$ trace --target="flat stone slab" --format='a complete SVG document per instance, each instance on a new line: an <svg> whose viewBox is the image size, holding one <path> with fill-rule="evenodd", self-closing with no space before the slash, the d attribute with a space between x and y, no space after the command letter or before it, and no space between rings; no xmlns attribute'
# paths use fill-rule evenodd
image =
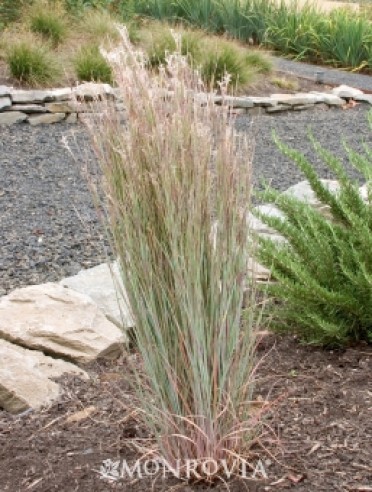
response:
<svg viewBox="0 0 372 492"><path fill-rule="evenodd" d="M39 350L47 354L52 354L79 363L87 363L100 357L112 358L118 356L122 351L125 339L121 330L114 324L110 322L91 298L78 292L53 283L44 284L17 289L7 295L0 298L0 337L9 341L28 348Z"/></svg>
<svg viewBox="0 0 372 492"><path fill-rule="evenodd" d="M277 104L272 107L266 107L266 112L271 114L272 113L276 113L291 110L293 106L289 105L280 103L281 104Z"/></svg>
<svg viewBox="0 0 372 492"><path fill-rule="evenodd" d="M116 98L114 90L109 84L102 84L90 82L86 82L77 86L72 89L72 96L78 100L89 101L107 99L111 98L112 99Z"/></svg>
<svg viewBox="0 0 372 492"><path fill-rule="evenodd" d="M53 124L62 121L66 117L65 113L44 113L46 114L42 114L34 116L30 116L28 120L31 125L33 126L45 124Z"/></svg>
<svg viewBox="0 0 372 492"><path fill-rule="evenodd" d="M13 89L10 94L13 104L17 104L21 103L26 104L42 103L48 101L53 101L53 96L49 90L15 90Z"/></svg>
<svg viewBox="0 0 372 492"><path fill-rule="evenodd" d="M36 409L42 406L48 405L58 398L60 394L60 389L58 384L51 380L59 377L66 373L71 374L75 374L83 378L88 379L87 373L80 368L73 364L62 360L53 358L45 355L39 351L26 349L9 342L0 339L0 407L11 413L18 413L26 410L30 408Z"/></svg>
<svg viewBox="0 0 372 492"><path fill-rule="evenodd" d="M346 85L341 85L332 89L332 94L333 94L341 98L347 98L345 99L355 98L355 96L361 95L364 93L360 90Z"/></svg>
<svg viewBox="0 0 372 492"><path fill-rule="evenodd" d="M8 97L0 97L0 111L3 111L11 107L12 103L10 98Z"/></svg>
<svg viewBox="0 0 372 492"><path fill-rule="evenodd" d="M250 108L254 107L254 104L250 97L239 97L227 96L216 100L215 101L216 104L223 104L223 103L233 108Z"/></svg>
<svg viewBox="0 0 372 492"><path fill-rule="evenodd" d="M80 271L77 275L63 279L59 284L89 296L102 310L109 320L121 328L126 329L134 327L134 322L130 313L129 302L123 285L120 277L119 264L115 262L110 265L106 264L102 264L92 268Z"/></svg>
<svg viewBox="0 0 372 492"><path fill-rule="evenodd" d="M13 88L8 86L0 85L0 97L5 97L10 96L11 92Z"/></svg>
<svg viewBox="0 0 372 492"><path fill-rule="evenodd" d="M365 93L357 95L356 95L352 98L356 101L360 102L369 103L371 106L372 104L372 94L364 94Z"/></svg>
<svg viewBox="0 0 372 492"><path fill-rule="evenodd" d="M47 111L53 113L65 113L69 114L71 113L75 113L79 111L82 111L83 109L70 101L60 101L62 102L57 102L47 103L46 106Z"/></svg>
<svg viewBox="0 0 372 492"><path fill-rule="evenodd" d="M334 94L318 92L316 91L312 91L311 94L315 95L317 98L317 103L323 102L324 103L330 106L341 106L345 104L345 100Z"/></svg>
<svg viewBox="0 0 372 492"><path fill-rule="evenodd" d="M295 94L272 94L270 98L280 104L292 106L302 106L310 104L314 104L317 102L317 98L315 95L307 93L299 93Z"/></svg>
<svg viewBox="0 0 372 492"><path fill-rule="evenodd" d="M34 104L16 104L9 108L9 111L17 111L22 112L27 114L42 113L46 113L47 109L42 105Z"/></svg>
<svg viewBox="0 0 372 492"><path fill-rule="evenodd" d="M0 113L0 125L11 125L22 122L27 120L28 118L26 114L18 111L5 111L7 112Z"/></svg>

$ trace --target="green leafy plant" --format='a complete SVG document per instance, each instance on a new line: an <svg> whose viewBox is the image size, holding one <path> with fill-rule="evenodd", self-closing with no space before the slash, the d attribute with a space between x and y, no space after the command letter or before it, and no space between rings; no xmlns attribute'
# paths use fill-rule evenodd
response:
<svg viewBox="0 0 372 492"><path fill-rule="evenodd" d="M82 48L75 58L74 62L76 75L80 81L93 81L107 83L113 83L112 69L100 52L98 46L87 46Z"/></svg>
<svg viewBox="0 0 372 492"><path fill-rule="evenodd" d="M6 59L11 75L20 82L32 85L44 85L52 82L60 75L60 68L52 54L46 47L34 39L22 39L11 44L7 48Z"/></svg>
<svg viewBox="0 0 372 492"><path fill-rule="evenodd" d="M269 189L264 194L265 199L275 204L286 215L286 220L260 215L261 219L281 234L288 242L279 243L268 239L260 239L260 261L272 270L272 276L278 281L269 286L269 293L280 302L274 305L273 326L284 332L293 332L298 334L305 343L329 346L342 346L349 342L359 340L372 341L372 149L366 146L364 155L346 147L350 162L366 179L365 196L361 196L358 183L348 177L341 161L313 140L314 148L337 177L340 185L339 192L333 193L322 183L311 164L302 154L276 140L282 152L293 160L306 176L316 196L326 208L327 214L285 194Z"/></svg>
<svg viewBox="0 0 372 492"><path fill-rule="evenodd" d="M156 440L158 454L174 467L191 459L198 460L197 472L202 480L213 481L224 474L222 467L207 474L202 468L203 460L208 458L229 463L244 458L256 432L259 415L251 409L257 312L253 283L245 278L247 255L251 248L246 214L250 201L251 179L247 159L251 154L249 141L236 133L228 106L217 108L210 98L204 107L194 103L193 91L200 92L199 77L192 72L179 54L175 54L168 69L172 74L173 96L164 100L162 95L171 82L165 70L155 74L146 70L146 60L138 59L124 37L123 58L114 67L115 77L129 117L124 123L109 106L103 117L87 123L104 177L104 190L107 197L107 215L116 253L120 259L121 273L134 316L136 346L141 356L143 373L138 374L139 396L144 423ZM245 284L248 289L245 309L243 303Z"/></svg>

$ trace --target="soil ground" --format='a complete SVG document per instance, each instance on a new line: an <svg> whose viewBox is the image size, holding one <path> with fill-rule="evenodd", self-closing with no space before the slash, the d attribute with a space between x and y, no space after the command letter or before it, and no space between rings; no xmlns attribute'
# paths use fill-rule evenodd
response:
<svg viewBox="0 0 372 492"><path fill-rule="evenodd" d="M295 338L266 335L260 343L258 355L262 361L259 367L255 396L258 401L268 401L270 410L265 419L265 428L270 430L261 440L263 447L256 445L252 450L252 464L261 459L268 478L264 480L259 475L253 480L245 481L236 479L229 483L231 492L289 490L299 492L322 491L368 492L372 490L372 378L372 347L365 345L354 346L342 351L329 351L301 346ZM100 478L99 470L104 460L125 460L132 465L141 455L137 448L150 438L136 417L133 405L134 397L128 382L132 380L127 357L136 358L134 353L113 362L99 362L89 367L90 381L69 377L63 379L64 394L60 401L49 408L15 417L0 411L0 492L26 492L74 491L85 492L120 490L131 492L176 490L183 492L199 492L207 490L207 486L181 484L173 478L153 478L109 480ZM221 482L211 490L218 491L227 490Z"/></svg>

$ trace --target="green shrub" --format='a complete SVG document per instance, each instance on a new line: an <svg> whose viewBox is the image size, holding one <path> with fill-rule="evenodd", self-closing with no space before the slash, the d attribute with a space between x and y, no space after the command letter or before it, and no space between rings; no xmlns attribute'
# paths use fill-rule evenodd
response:
<svg viewBox="0 0 372 492"><path fill-rule="evenodd" d="M107 83L113 83L112 69L100 52L98 46L90 46L88 47L83 47L75 58L74 62L76 75L80 81L93 81Z"/></svg>
<svg viewBox="0 0 372 492"><path fill-rule="evenodd" d="M56 46L64 40L66 36L67 32L67 28L64 20L56 13L50 8L46 8L40 9L40 8L35 11L31 13L30 19L30 23L31 31L38 34L42 35L46 39L51 41L54 46Z"/></svg>
<svg viewBox="0 0 372 492"><path fill-rule="evenodd" d="M238 138L227 107L217 108L210 99L205 107L193 105L193 95L189 89L200 91L197 78L176 55L173 60L175 96L165 101L155 94L169 85L169 78L165 70L155 74L129 58L123 71L123 64L115 65L115 74L129 117L126 122L121 122L116 113L105 112L103 117L87 123L104 177L108 220L135 322L136 343L142 360L144 373L138 374L139 396L144 424L156 439L157 453L175 467L178 459L184 466L185 460L198 459L197 471L203 480L212 481L225 474L222 469L212 471L208 477L201 466L206 458L232 462L244 456L256 432L256 414L251 413L256 308L253 285L249 282L248 303L244 312L243 298L249 237L245 215L249 206L251 182L247 157L251 153L249 142L242 136ZM128 57L129 45L125 43L123 51Z"/></svg>
<svg viewBox="0 0 372 492"><path fill-rule="evenodd" d="M50 53L46 47L40 44L35 39L29 40L21 40L8 46L7 50L6 59L11 75L20 82L32 85L43 85L51 83L57 78L60 73L60 68L55 59L52 53Z"/></svg>
<svg viewBox="0 0 372 492"><path fill-rule="evenodd" d="M361 197L358 183L348 178L341 162L317 143L313 141L315 149L329 167L336 175L340 184L340 192L334 195L321 182L311 164L303 155L279 142L279 147L285 155L293 159L306 176L317 197L323 204L328 206L331 219L326 217L318 210L289 196L270 189L264 193L265 199L273 203L286 214L287 220L260 216L264 221L287 239L288 243L280 243L265 239L260 240L261 245L259 257L263 264L272 269L273 277L279 282L269 285L269 293L280 302L274 305L273 326L282 331L297 333L305 343L328 346L342 346L349 342L360 340L372 341L372 149L366 147L364 155L347 148L350 163L362 173L368 185L368 196L365 202Z"/></svg>

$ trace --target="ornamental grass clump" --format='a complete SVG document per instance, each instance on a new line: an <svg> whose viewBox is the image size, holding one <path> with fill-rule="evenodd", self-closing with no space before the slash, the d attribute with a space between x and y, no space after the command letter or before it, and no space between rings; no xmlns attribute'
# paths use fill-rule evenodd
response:
<svg viewBox="0 0 372 492"><path fill-rule="evenodd" d="M177 476L187 478L187 460L196 460L194 479L213 481L224 474L223 467L247 458L250 445L257 434L258 414L252 410L253 372L255 368L255 334L258 321L253 284L246 278L246 264L251 245L246 217L250 202L251 184L250 166L252 154L251 142L236 133L229 108L215 106L205 93L204 107L200 102L201 85L198 75L191 71L186 58L177 53L168 58L166 67L155 74L146 70L147 60L134 52L123 32L122 55L113 65L117 86L126 108L125 116L108 108L101 117L89 118L87 124L104 177L107 217L124 284L135 320L135 343L141 357L143 371L137 380L144 424L156 439L158 455L177 471ZM204 463L206 459L216 460L218 467L210 473ZM243 308L244 289L249 291ZM198 100L192 95L199 92Z"/></svg>
<svg viewBox="0 0 372 492"><path fill-rule="evenodd" d="M322 210L269 188L264 194L265 200L275 204L286 215L286 220L260 215L261 219L285 238L287 242L277 242L267 239L260 239L259 257L261 262L272 270L273 278L278 281L269 285L268 292L278 301L272 306L275 312L270 312L273 327L283 332L295 332L305 343L333 347L342 346L350 342L362 340L372 343L372 149L366 146L362 154L346 147L349 161L364 177L366 183L361 194L358 183L347 176L343 163L313 140L315 150L337 177L340 187L337 193L331 192L318 177L310 162L300 153L287 147L282 142L277 142L284 154L292 159L306 176L317 198L323 205Z"/></svg>

